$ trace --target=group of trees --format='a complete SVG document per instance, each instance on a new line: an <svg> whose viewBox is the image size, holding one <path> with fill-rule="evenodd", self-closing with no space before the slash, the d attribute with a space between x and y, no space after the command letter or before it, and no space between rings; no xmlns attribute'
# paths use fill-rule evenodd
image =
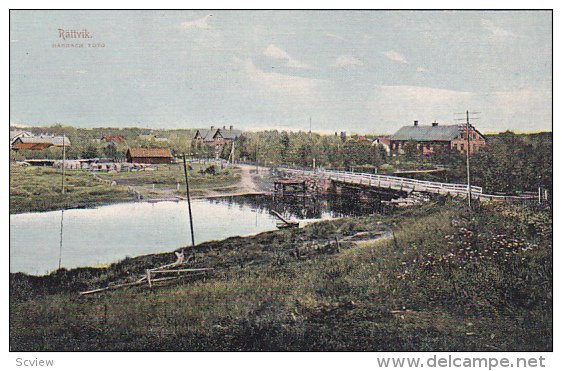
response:
<svg viewBox="0 0 562 371"><path fill-rule="evenodd" d="M519 191L537 191L538 187L552 191L553 173L553 145L551 132L534 134L515 134L510 131L493 136L489 136L487 146L472 156L471 167L471 173L474 184L481 185L488 191L511 193Z"/></svg>
<svg viewBox="0 0 562 371"><path fill-rule="evenodd" d="M536 192L539 187L552 191L553 170L552 145L552 132L547 132L532 134L518 134L509 131L495 135L487 135L487 145L471 155L470 164L472 184L482 186L485 192L514 194L518 192L530 191ZM407 153L400 157L392 159L395 161L411 161L419 168L429 165L444 165L448 170L441 175L442 179L434 179L457 183L465 183L467 178L466 159L466 154L455 151L444 150L437 151L430 156L415 155Z"/></svg>
<svg viewBox="0 0 562 371"><path fill-rule="evenodd" d="M280 132L275 130L252 133L245 133L234 145L234 159L266 165L287 165L303 167L314 167L347 168L355 166L366 165L378 166L384 164L387 160L387 153L383 148L373 145L371 140L362 140L350 138L346 140L336 136L302 132ZM221 157L227 159L231 155L233 143L229 143L223 149Z"/></svg>

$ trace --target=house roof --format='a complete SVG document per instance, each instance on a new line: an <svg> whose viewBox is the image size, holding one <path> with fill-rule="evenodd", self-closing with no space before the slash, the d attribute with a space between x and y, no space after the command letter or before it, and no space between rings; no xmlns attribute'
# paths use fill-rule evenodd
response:
<svg viewBox="0 0 562 371"><path fill-rule="evenodd" d="M128 148L128 154L132 157L154 157L171 158L173 157L169 149L165 148Z"/></svg>
<svg viewBox="0 0 562 371"><path fill-rule="evenodd" d="M217 130L217 129L212 130L208 129L198 129L195 134L194 137L194 139L196 139L200 138L204 140L209 140L213 137Z"/></svg>
<svg viewBox="0 0 562 371"><path fill-rule="evenodd" d="M14 138L22 136L27 137L32 136L32 133L27 131L19 130L10 130L10 140L14 139Z"/></svg>
<svg viewBox="0 0 562 371"><path fill-rule="evenodd" d="M38 150L42 150L52 146L52 144L43 142L44 143L24 143L18 140L16 140L12 146L12 149L25 149Z"/></svg>
<svg viewBox="0 0 562 371"><path fill-rule="evenodd" d="M48 138L53 145L58 146L62 146L64 140L64 145L66 146L70 146L71 144L69 139L65 136L54 136L52 137L48 137Z"/></svg>
<svg viewBox="0 0 562 371"><path fill-rule="evenodd" d="M218 135L225 139L232 140L237 139L242 134L242 130L232 129L220 129L220 128L216 130L218 131L212 136L215 137Z"/></svg>
<svg viewBox="0 0 562 371"><path fill-rule="evenodd" d="M102 137L102 140L109 142L113 141L114 142L121 143L125 142L125 138L123 136L119 135L107 135Z"/></svg>
<svg viewBox="0 0 562 371"><path fill-rule="evenodd" d="M66 147L71 145L70 141L67 137L59 136L44 136L42 135L40 136L20 137L15 140L17 141L21 141L21 143L32 144L46 143L57 146L63 146L63 140Z"/></svg>
<svg viewBox="0 0 562 371"><path fill-rule="evenodd" d="M406 141L410 140L417 141L450 141L458 137L461 132L458 125L451 125L423 126L417 125L419 126L405 126L398 130L395 134L390 137L391 140L401 140Z"/></svg>
<svg viewBox="0 0 562 371"><path fill-rule="evenodd" d="M392 140L388 137L377 137L374 141L385 145L390 145L390 140Z"/></svg>

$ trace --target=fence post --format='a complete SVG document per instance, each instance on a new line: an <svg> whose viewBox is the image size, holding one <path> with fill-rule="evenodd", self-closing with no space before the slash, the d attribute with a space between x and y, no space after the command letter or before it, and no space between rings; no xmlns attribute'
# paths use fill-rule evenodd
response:
<svg viewBox="0 0 562 371"><path fill-rule="evenodd" d="M151 272L148 268L146 271L147 281L150 288L152 287L151 276Z"/></svg>

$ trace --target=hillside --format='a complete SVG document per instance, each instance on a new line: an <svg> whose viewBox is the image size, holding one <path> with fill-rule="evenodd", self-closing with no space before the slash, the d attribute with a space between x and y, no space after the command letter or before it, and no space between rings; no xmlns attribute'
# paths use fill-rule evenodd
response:
<svg viewBox="0 0 562 371"><path fill-rule="evenodd" d="M205 243L193 249L195 267L214 267L217 271L211 275L152 289L143 287L111 291L93 296L80 297L77 291L101 286L172 260L172 254L156 255L129 259L105 269L62 270L45 277L33 277L20 274L10 274L10 345L12 350L334 350L436 351L475 350L543 351L552 350L552 214L549 206L485 205L472 212L453 202L400 211L392 215L342 219L316 223L299 230L268 232L252 237ZM362 232L390 230L389 237L376 240L342 242L338 249L333 241Z"/></svg>

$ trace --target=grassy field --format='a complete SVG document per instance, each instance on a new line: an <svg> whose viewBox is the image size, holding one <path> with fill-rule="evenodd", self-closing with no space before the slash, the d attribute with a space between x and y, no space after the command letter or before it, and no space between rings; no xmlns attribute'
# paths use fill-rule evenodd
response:
<svg viewBox="0 0 562 371"><path fill-rule="evenodd" d="M188 252L195 254L194 267L216 267L214 275L152 289L138 288L115 291L87 297L77 296L79 290L101 286L160 264L173 261L173 254L153 255L126 260L105 269L62 270L45 277L32 277L20 274L10 275L10 350L370 350L403 351L508 350L552 350L552 214L548 207L523 207L514 205L482 206L470 213L457 203L428 205L387 215L320 222L301 229L262 233L257 236L201 244ZM391 227L392 237L375 241L343 242L338 250L333 241L364 231L383 230Z"/></svg>
<svg viewBox="0 0 562 371"><path fill-rule="evenodd" d="M61 195L61 170L50 167L23 166L12 164L10 168L10 213L16 213L34 211L44 211L65 208L75 208L96 206L102 204L135 200L134 194L128 193L128 186L138 187L145 198L158 198L163 196L159 190L169 190L172 194L184 195L185 183L183 168L179 165L158 165L158 169L154 171L107 173L99 172L99 176L104 179L116 181L117 185L112 186L94 179L91 172L78 170L67 170L65 175L66 195ZM209 166L194 164L192 169L189 173L191 190L196 194L212 188L220 189L234 185L240 180L239 171L234 169L220 170L214 175L200 172ZM176 182L180 182L180 191L175 193ZM151 190L154 183L154 192Z"/></svg>
<svg viewBox="0 0 562 371"><path fill-rule="evenodd" d="M10 169L10 213L17 213L31 211L43 211L68 208L90 207L106 203L133 200L132 195L128 194L126 186L112 186L98 181L93 178L91 173L77 170L67 170L65 176L65 195L61 195L61 173L59 169L48 167L22 166L11 164Z"/></svg>
<svg viewBox="0 0 562 371"><path fill-rule="evenodd" d="M118 184L137 185L154 185L159 188L168 187L175 187L178 182L185 188L185 177L182 163L169 165L160 163L155 171L126 172L99 174L105 179L115 180ZM217 188L230 186L239 181L239 170L230 168L221 170L219 167L215 167L217 171L216 175L201 173L211 165L193 163L188 165L192 168L189 173L190 186L194 191L217 187Z"/></svg>

